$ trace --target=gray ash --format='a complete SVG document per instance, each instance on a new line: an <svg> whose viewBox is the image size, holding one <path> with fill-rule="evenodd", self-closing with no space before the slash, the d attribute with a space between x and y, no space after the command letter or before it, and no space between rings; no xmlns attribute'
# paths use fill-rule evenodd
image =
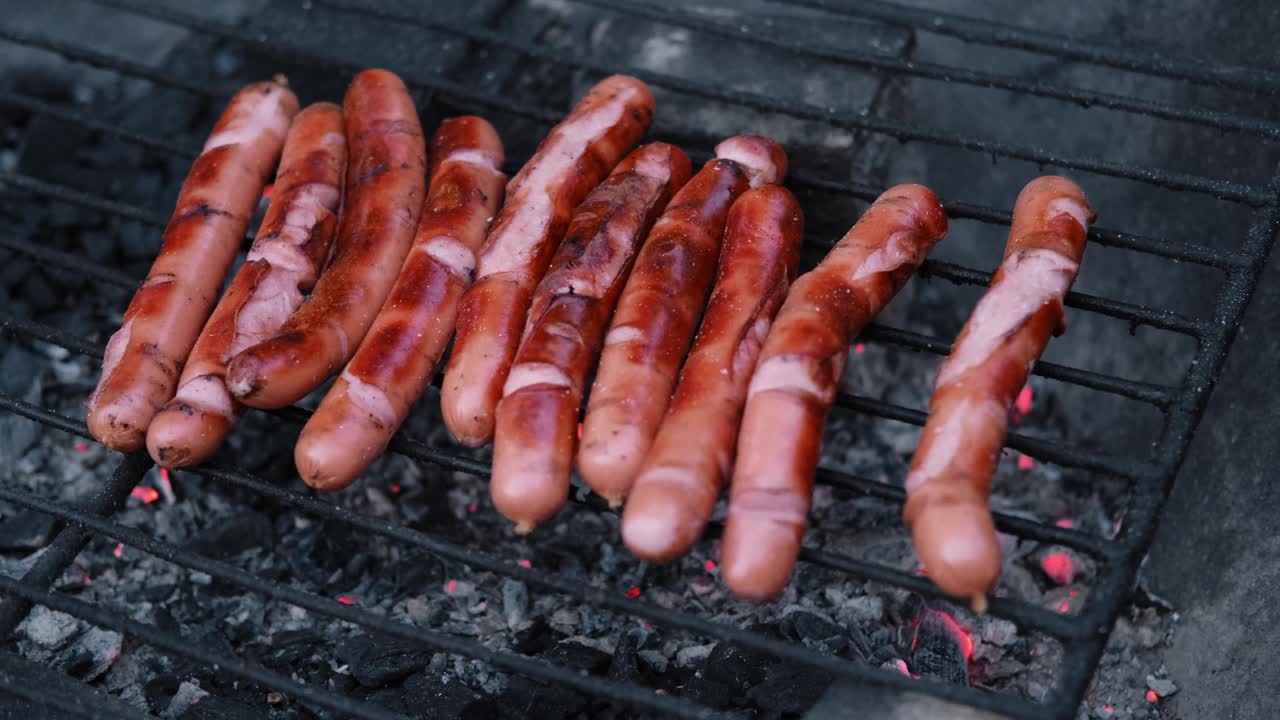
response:
<svg viewBox="0 0 1280 720"><path fill-rule="evenodd" d="M833 681L826 674L755 651L576 602L321 518L306 515L232 485L185 472L152 471L115 520L192 552L226 561L271 582L320 594L388 618L562 666L684 697L744 718L799 717L820 700ZM927 682L953 682L1043 700L1054 684L1062 653L1055 641L1022 631L1009 622L804 562L781 599L763 606L737 602L718 581L715 533L672 566L650 566L631 557L619 541L618 520L577 488L571 506L530 537L517 537L489 502L485 480L388 454L351 488L323 499L367 516L401 524L571 582L674 609ZM637 717L633 710L394 638L381 637L155 558L134 548L95 539L56 585L60 591L180 635L194 645L239 657L304 682L421 718ZM16 633L18 652L148 712L180 718L331 718L335 714L59 613L36 608ZM5 130L0 159L26 173L165 212L186 172L187 161L78 131L71 155L66 129L39 118ZM7 190L1 211L17 233L141 278L158 245L158 228ZM1122 521L1124 489L1103 479L1009 455L1002 461L992 507L1109 536ZM0 292L12 315L42 321L100 345L117 323L131 291L45 268L25 255L5 253ZM892 148L845 132L816 136L804 122L687 107L655 132L704 150L727 132L768 132L786 142L795 166L830 176L848 172L866 179ZM1152 600L1121 619L1080 717L1160 717L1144 693L1173 688L1155 659L1175 628L1177 614ZM118 458L97 445L6 414L0 418L0 449L9 478L23 489L70 504L89 496ZM920 570L895 505L854 491L818 485L806 546L911 572ZM197 144L217 110L179 90L134 89L128 82L76 79L40 84L44 98L81 103L108 121ZM1059 612L1077 612L1086 602L1099 568L1068 550L1004 536L1005 565L998 593ZM44 343L6 343L0 355L0 384L5 393L79 418L99 364ZM822 465L900 486L920 430L911 426L836 411L828 425ZM850 358L846 387L910 407L925 408L937 358L865 345ZM267 481L303 488L292 469L292 448L299 427L277 416L251 412L217 458ZM543 28L545 41L567 47L588 36L591 51L617 61L619 27L585 11L540 4L511 11L501 23ZM953 336L962 315L950 286L918 279L890 309L885 322L941 337ZM166 62L171 71L222 83L260 76L272 67L221 43L188 38ZM705 55L689 52L689 36L655 26L627 54L656 69L696 73L742 55L730 42ZM0 505L0 572L17 578L34 562L56 525L38 513ZM1072 425L1081 401L1056 383L1034 378L1030 410L1018 418L1017 429L1046 437L1086 441ZM589 80L560 69L507 63L508 76L475 78L515 97L566 98ZM837 238L857 215L848 203L813 193L802 196L814 238ZM805 87L802 95L838 98L854 111L879 112L896 88L858 79L840 87ZM456 453L439 418L437 392L430 389L405 427L408 435ZM901 55L910 43L896 31L832 25L878 51ZM538 126L496 116L513 158L525 157L538 142ZM292 71L295 86L341 91L334 79ZM804 24L784 13L769 24L790 33ZM436 103L423 121L465 110Z"/></svg>

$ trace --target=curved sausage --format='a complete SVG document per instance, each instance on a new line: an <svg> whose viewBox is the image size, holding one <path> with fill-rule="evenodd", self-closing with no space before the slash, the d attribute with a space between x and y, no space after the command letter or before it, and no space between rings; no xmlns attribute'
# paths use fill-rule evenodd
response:
<svg viewBox="0 0 1280 720"><path fill-rule="evenodd" d="M641 243L676 190L690 178L690 161L680 149L664 143L654 143L635 150L578 206L549 271L535 290L529 320L498 405L490 492L497 509L516 523L516 533L526 533L555 514L567 499L579 413L586 377L596 363L609 318Z"/></svg>
<svg viewBox="0 0 1280 720"><path fill-rule="evenodd" d="M508 183L506 203L480 251L475 283L464 294L459 308L456 337L443 384L441 402L443 417L453 437L466 446L478 447L491 440L494 429L494 413L526 322L531 297L568 225L572 211L642 137L652 121L655 103L647 85L636 79L615 74L596 85L561 123L551 130L527 165Z"/></svg>
<svg viewBox="0 0 1280 720"><path fill-rule="evenodd" d="M476 251L502 199L504 150L496 130L483 118L468 116L446 120L434 135L430 152L433 166L430 189L420 218L412 248L387 301L353 357L302 430L295 449L295 462L302 479L316 489L330 491L345 488L383 451L426 386L453 333L459 297L472 278Z"/></svg>
<svg viewBox="0 0 1280 720"><path fill-rule="evenodd" d="M89 429L95 438L116 451L133 451L142 446L148 426L158 409L172 398L182 368L211 311L265 185L276 165L291 120L298 110L298 99L280 82L264 82L246 86L230 101L183 184L173 215L164 232L161 249L147 277L127 308L121 328L111 337L105 350L101 380L87 403Z"/></svg>
<svg viewBox="0 0 1280 720"><path fill-rule="evenodd" d="M743 599L759 600L774 596L786 585L801 547L825 418L835 396L851 340L895 295L947 229L946 216L935 194L920 185L900 185L885 191L815 269L799 278L789 293L768 336L749 385L732 478L728 515L721 546L721 572L730 590Z"/></svg>
<svg viewBox="0 0 1280 720"><path fill-rule="evenodd" d="M1006 435L1009 409L1051 337L1065 330L1063 299L1075 279L1086 244L1087 227L1095 217L1084 194L1076 184L1062 177L1043 177L1030 182L1018 197L1004 260L957 339L949 356L940 366L929 415L906 482L908 497L903 518L911 530L917 553L931 579L950 595L973 598L979 608L985 604L985 593L994 587L1001 571L1001 554L987 501L994 472Z"/></svg>
<svg viewBox="0 0 1280 720"><path fill-rule="evenodd" d="M803 214L792 194L780 186L771 185L748 191L735 202L729 214L714 290L691 351L683 367L675 395L628 498L622 521L622 537L633 554L651 562L668 562L687 553L701 535L730 471L747 387L771 323L795 277L803 231Z"/></svg>
<svg viewBox="0 0 1280 720"><path fill-rule="evenodd" d="M229 362L226 382L234 397L247 406L264 409L279 408L299 400L342 367L365 334L394 284L413 238L425 193L426 175L425 144L416 109L406 87L396 75L386 70L367 70L354 78L343 101L349 154L344 203L334 255L308 299L273 338L247 348Z"/></svg>
<svg viewBox="0 0 1280 720"><path fill-rule="evenodd" d="M675 197L646 240L620 298L605 343L588 404L578 458L579 470L585 482L614 507L622 505L666 410L682 362L711 289L727 216L734 201L750 187L782 180L786 169L786 156L779 144L760 136L739 136L722 141L716 148L717 159L708 163Z"/></svg>
<svg viewBox="0 0 1280 720"><path fill-rule="evenodd" d="M214 311L187 359L174 399L158 411L147 432L147 445L153 459L162 467L181 468L197 464L214 453L244 410L228 393L224 379L227 361L241 350L274 335L303 301L303 294L311 289L329 252L337 221L346 150L341 109L330 103L318 103L298 113L287 135L273 190L273 198L245 262Z"/></svg>

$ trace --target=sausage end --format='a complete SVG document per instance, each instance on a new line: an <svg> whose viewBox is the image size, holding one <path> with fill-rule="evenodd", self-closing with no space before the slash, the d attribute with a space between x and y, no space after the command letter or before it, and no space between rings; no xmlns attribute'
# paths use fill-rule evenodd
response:
<svg viewBox="0 0 1280 720"><path fill-rule="evenodd" d="M970 598L985 594L995 587L1001 572L1001 554L992 516L981 498L974 498L964 483L939 484L927 486L911 496L903 512L911 528L914 544L927 576L946 593L955 597Z"/></svg>

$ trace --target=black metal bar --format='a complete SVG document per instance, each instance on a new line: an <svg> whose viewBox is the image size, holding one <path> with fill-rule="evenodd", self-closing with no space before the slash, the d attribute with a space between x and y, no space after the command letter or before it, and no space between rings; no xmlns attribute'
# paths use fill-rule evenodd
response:
<svg viewBox="0 0 1280 720"><path fill-rule="evenodd" d="M89 720L154 720L154 716L140 711L113 696L93 690L84 684L54 670L27 660L8 652L0 652L0 694L6 693L28 701L36 708L42 708ZM0 716L10 720L17 716L4 712Z"/></svg>
<svg viewBox="0 0 1280 720"><path fill-rule="evenodd" d="M88 262L85 257L37 245L27 242L14 240L0 235L0 247L29 256L41 264L73 269L85 276L116 286L130 289L139 287L141 281L117 270Z"/></svg>
<svg viewBox="0 0 1280 720"><path fill-rule="evenodd" d="M96 359L101 359L105 348L100 344L92 342L42 323L8 315L0 315L0 334L35 339L59 346L76 353Z"/></svg>
<svg viewBox="0 0 1280 720"><path fill-rule="evenodd" d="M1169 402L1170 388L1145 382L1134 381L1091 371L1040 361L1034 367L1031 374L1146 402L1163 409ZM941 339L906 330L873 324L867 326L860 335L859 339L881 342L937 355L948 355L953 345Z"/></svg>
<svg viewBox="0 0 1280 720"><path fill-rule="evenodd" d="M156 227L166 227L169 217L139 206L98 197L70 187L49 182L15 172L0 173L0 184L38 194L59 201L77 205Z"/></svg>
<svg viewBox="0 0 1280 720"><path fill-rule="evenodd" d="M209 666L221 668L254 682L308 702L355 717L371 720L406 720L404 715L388 711L376 705L310 687L264 668L248 664L236 657L212 652L186 638L166 632L155 626L133 620L125 614L62 595L29 587L0 574L0 592L16 596L26 603L35 603L141 640L165 651L196 660ZM91 516L68 512L64 519L84 521ZM10 496L8 490L0 487L0 495ZM113 525L94 517L95 521Z"/></svg>
<svg viewBox="0 0 1280 720"><path fill-rule="evenodd" d="M1200 107L1181 107L1173 104L1073 87L1064 86L965 68L913 60L904 60L890 55L821 46L802 45L777 39L765 31L742 24L727 24L667 6L611 0L575 0L579 3L605 9L619 14L643 18L674 26L688 28L711 35L783 51L797 56L857 67L867 70L995 89L1058 100L1087 108L1098 107L1194 124L1221 130L1239 131L1271 139L1280 138L1280 124L1260 118L1237 115Z"/></svg>
<svg viewBox="0 0 1280 720"><path fill-rule="evenodd" d="M61 529L55 538L21 579L22 585L33 588L48 587L57 580L74 561L91 536L81 527L69 526ZM125 455L110 477L82 507L84 512L100 516L109 515L122 506L129 493L152 465L146 451L141 451ZM5 642L30 611L30 604L19 598L11 598L0 605L0 643Z"/></svg>
<svg viewBox="0 0 1280 720"><path fill-rule="evenodd" d="M771 0L849 16L958 38L965 41L1000 47L1020 49L1182 81L1270 95L1280 94L1280 75L1258 68L1227 66L1209 60L1171 57L1163 52L1142 51L1057 35L1007 24L995 20L974 18L946 12L910 7L880 0L857 0L850 2L835 0Z"/></svg>

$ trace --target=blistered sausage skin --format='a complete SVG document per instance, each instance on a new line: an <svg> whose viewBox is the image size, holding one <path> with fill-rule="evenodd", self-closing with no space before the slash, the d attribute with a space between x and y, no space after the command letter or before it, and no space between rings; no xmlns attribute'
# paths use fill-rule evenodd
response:
<svg viewBox="0 0 1280 720"><path fill-rule="evenodd" d="M215 452L244 410L224 386L227 361L246 347L273 336L302 302L304 294L310 291L329 252L336 228L346 151L341 108L328 102L309 106L295 117L285 142L271 202L245 262L207 322L186 363L174 398L158 412L147 431L147 445L153 459L162 467L181 468L200 463Z"/></svg>
<svg viewBox="0 0 1280 720"><path fill-rule="evenodd" d="M502 199L504 150L496 130L483 118L468 116L446 120L434 135L431 146L432 170L430 187L409 254L388 299L355 354L301 432L295 450L295 462L302 479L316 489L330 491L347 487L385 448L419 396L424 392L453 332L459 298L471 280L476 261L475 254Z"/></svg>
<svg viewBox="0 0 1280 720"><path fill-rule="evenodd" d="M729 215L714 290L668 411L627 500L622 522L622 537L634 555L653 562L668 562L687 553L702 533L731 469L739 424L749 382L765 338L796 274L804 219L798 203L787 190L771 184L745 193L734 203Z"/></svg>
<svg viewBox="0 0 1280 720"><path fill-rule="evenodd" d="M334 256L307 299L276 336L247 348L230 360L226 382L234 397L247 406L266 409L282 407L301 399L346 364L372 323L396 279L412 241L425 194L426 176L425 142L414 103L401 79L387 70L368 70L357 75L346 92L343 109L349 156L343 205Z"/></svg>
<svg viewBox="0 0 1280 720"><path fill-rule="evenodd" d="M1086 244L1087 228L1095 217L1082 190L1069 179L1049 176L1036 179L1026 186L1016 202L1010 235L1002 263L939 370L927 420L906 483L908 498L903 515L926 573L945 593L973 599L980 608L999 578L1002 557L988 504L991 483L1007 431L1008 411L1051 337L1065 330L1063 300L1076 277Z"/></svg>
<svg viewBox="0 0 1280 720"><path fill-rule="evenodd" d="M291 120L298 110L298 100L282 83L266 82L246 86L230 102L193 165L177 199L175 211L164 232L161 249L144 282L127 308L121 328L111 337L105 350L101 380L87 403L89 429L95 438L116 451L131 451L142 447L149 424L159 408L172 398L187 357L207 320L265 185L276 166Z"/></svg>
<svg viewBox="0 0 1280 720"><path fill-rule="evenodd" d="M622 503L640 467L668 405L678 373L713 283L727 215L736 198L749 188L781 181L786 172L786 156L779 144L760 136L739 136L725 140L716 147L717 158L707 164L673 200L644 243L618 304L606 339L588 405L577 463L584 481L616 508Z"/></svg>
<svg viewBox="0 0 1280 720"><path fill-rule="evenodd" d="M459 443L475 447L489 442L494 432L494 413L526 323L532 295L568 225L573 210L643 136L653 119L654 99L644 82L617 74L599 82L545 138L532 158L508 184L506 203L479 252L475 283L464 292L458 312L457 333L442 388L442 415L449 430Z"/></svg>
<svg viewBox="0 0 1280 720"><path fill-rule="evenodd" d="M749 385L731 482L729 510L721 546L721 573L730 589L742 599L761 600L779 594L790 576L801 547L825 418L834 400L851 340L895 295L947 229L946 216L935 194L920 185L899 185L885 191L815 269L800 277L791 289L766 340Z"/></svg>
<svg viewBox="0 0 1280 720"><path fill-rule="evenodd" d="M577 207L564 238L533 297L528 324L498 404L490 490L496 508L516 524L516 533L526 533L555 514L567 499L580 409L586 377L596 364L608 321L641 243L677 189L688 180L691 170L687 156L675 146L655 142L635 150Z"/></svg>

